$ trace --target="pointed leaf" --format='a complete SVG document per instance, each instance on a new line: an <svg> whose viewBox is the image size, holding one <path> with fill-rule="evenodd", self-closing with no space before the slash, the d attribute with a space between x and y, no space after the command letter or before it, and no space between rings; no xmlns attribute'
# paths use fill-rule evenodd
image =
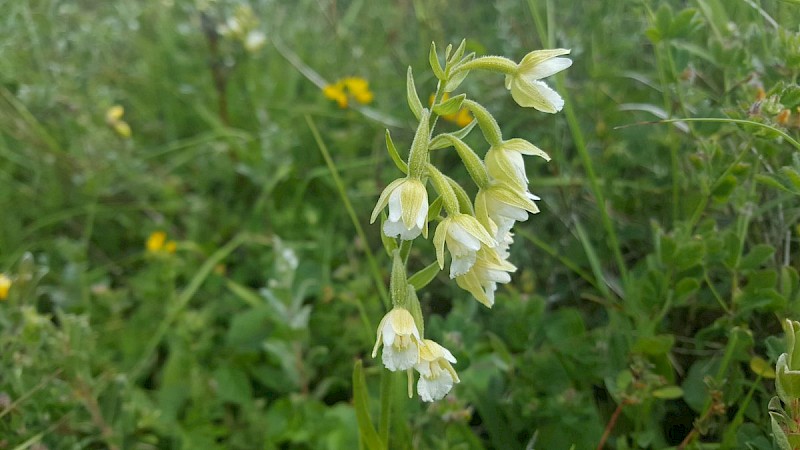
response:
<svg viewBox="0 0 800 450"><path fill-rule="evenodd" d="M420 290L429 284L436 276L441 270L439 266L438 262L434 262L429 265L416 273L410 277L409 277L408 281L416 290Z"/></svg>
<svg viewBox="0 0 800 450"><path fill-rule="evenodd" d="M400 156L391 138L389 130L387 129L385 134L385 138L388 151L389 154L395 164L404 174L408 174L408 167L406 163Z"/></svg>
<svg viewBox="0 0 800 450"><path fill-rule="evenodd" d="M422 105L417 92L414 81L411 66L409 66L407 73L407 100L409 107L417 120L420 119L423 106Z"/></svg>
<svg viewBox="0 0 800 450"><path fill-rule="evenodd" d="M475 126L477 123L476 119L472 121L472 122L463 128L450 134L452 136L458 139L464 139L471 131Z"/></svg>
<svg viewBox="0 0 800 450"><path fill-rule="evenodd" d="M429 62L434 73L438 80L445 80L445 75L443 70L440 64L436 50L435 42L432 42L430 49L429 56Z"/></svg>
<svg viewBox="0 0 800 450"><path fill-rule="evenodd" d="M445 101L438 104L433 107L433 111L437 114L442 116L454 114L458 112L461 108L461 106L466 96L465 94L460 94L459 96L452 97Z"/></svg>
<svg viewBox="0 0 800 450"><path fill-rule="evenodd" d="M383 450L385 447L376 431L369 415L368 400L368 396L363 368L363 364L361 360L357 360L354 366L353 375L353 400L361 438L368 450Z"/></svg>

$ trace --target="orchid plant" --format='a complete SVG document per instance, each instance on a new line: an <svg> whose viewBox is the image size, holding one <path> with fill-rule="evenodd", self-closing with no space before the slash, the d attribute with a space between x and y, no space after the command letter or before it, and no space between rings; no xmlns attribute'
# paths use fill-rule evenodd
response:
<svg viewBox="0 0 800 450"><path fill-rule="evenodd" d="M393 306L380 323L372 356L376 357L382 344L382 363L389 371L406 371L408 375L408 394L412 396L413 371L418 372L417 393L423 401L430 402L442 399L460 379L453 366L457 361L449 350L424 336L424 322L416 292L432 280L438 271L444 269L449 254L449 277L489 309L494 304L497 285L509 282L516 268L509 260L509 247L513 241L513 225L540 211L535 202L540 199L529 191L523 155L536 156L548 161L550 156L530 142L518 138L504 139L497 121L485 107L463 94L453 94L472 70L486 70L502 74L514 100L520 105L548 113L560 112L564 103L560 96L540 80L569 67L573 61L563 56L570 52L565 49L531 51L518 63L499 56L476 57L473 53L465 54L465 40L454 50L452 46L445 48L443 68L434 43L431 47L429 61L438 82L430 109L423 107L417 92L411 68L407 71L407 98L410 109L419 122L407 159L402 159L387 130L386 141L390 155L404 176L393 181L383 190L371 215L371 223L381 217L385 245L393 260L390 291ZM478 189L474 199L469 197L461 182L455 180L431 163L430 151L454 147ZM413 241L421 236L427 240L429 222L438 222L433 235L436 261L410 278L406 272L406 262ZM436 119L467 110L475 119L456 132L435 134ZM489 148L482 157L463 140L477 124Z"/></svg>

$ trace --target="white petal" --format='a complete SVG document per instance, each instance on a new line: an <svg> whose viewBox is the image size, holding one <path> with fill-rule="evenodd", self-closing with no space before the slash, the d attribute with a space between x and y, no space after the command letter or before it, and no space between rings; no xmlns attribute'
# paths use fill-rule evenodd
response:
<svg viewBox="0 0 800 450"><path fill-rule="evenodd" d="M538 80L552 75L568 68L572 65L572 59L557 57L555 58L549 59L535 66L530 70L521 75L527 78Z"/></svg>
<svg viewBox="0 0 800 450"><path fill-rule="evenodd" d="M412 343L403 349L399 350L392 346L385 346L383 350L382 359L384 366L391 371L406 370L412 368L417 362L419 358L419 352L416 343Z"/></svg>
<svg viewBox="0 0 800 450"><path fill-rule="evenodd" d="M561 111L564 105L564 101L558 93L543 82L539 81L532 81L532 85L546 101L554 108L556 112Z"/></svg>
<svg viewBox="0 0 800 450"><path fill-rule="evenodd" d="M452 279L458 276L466 274L474 265L477 257L477 253L473 251L463 256L454 256L451 262L450 273L450 278Z"/></svg>
<svg viewBox="0 0 800 450"><path fill-rule="evenodd" d="M431 379L421 376L418 382L417 389L419 396L423 401L430 402L442 399L452 388L453 384L453 380L450 374L445 371L440 374L437 378Z"/></svg>
<svg viewBox="0 0 800 450"><path fill-rule="evenodd" d="M406 229L402 221L398 217L398 221L386 220L384 223L383 231L386 236L391 237L399 237L403 240L413 240L421 234L421 228L415 226L410 229Z"/></svg>
<svg viewBox="0 0 800 450"><path fill-rule="evenodd" d="M457 222L453 222L448 229L448 237L457 242L468 249L476 252L480 247L480 240L465 229Z"/></svg>
<svg viewBox="0 0 800 450"><path fill-rule="evenodd" d="M401 189L396 189L390 194L389 201L389 211L388 220L394 222L399 221L401 217L402 213Z"/></svg>
<svg viewBox="0 0 800 450"><path fill-rule="evenodd" d="M384 348L392 346L396 337L396 333L393 327L387 322L381 331L382 331L382 336Z"/></svg>

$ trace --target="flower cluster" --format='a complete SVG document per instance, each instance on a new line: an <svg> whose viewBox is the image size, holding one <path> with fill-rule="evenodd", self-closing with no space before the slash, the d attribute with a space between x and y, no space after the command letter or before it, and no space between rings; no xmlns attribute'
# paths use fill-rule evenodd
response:
<svg viewBox="0 0 800 450"><path fill-rule="evenodd" d="M410 108L420 122L406 160L401 158L387 131L387 147L397 166L406 175L391 182L382 192L372 213L371 223L381 217L387 250L393 255L392 290L393 308L379 324L373 358L383 344L382 362L391 371L415 369L419 374L417 392L425 402L443 398L460 379L452 366L456 361L452 353L437 343L424 337L424 323L416 294L433 276L406 277L405 267L412 241L421 235L427 239L429 221L438 222L433 237L438 269L444 269L449 255L449 277L486 307L493 307L498 283L508 283L516 268L509 260L513 225L540 211L534 201L540 199L529 191L523 156L537 156L548 162L548 155L530 142L518 138L504 139L497 121L485 107L463 95L450 95L473 69L504 73L506 86L519 105L550 113L559 112L564 103L560 96L540 80L571 66L571 59L561 57L570 51L562 49L533 51L517 63L502 57L465 55L463 43L455 51L448 45L443 68L433 45L430 60L432 69L438 80L437 90L430 102L430 109L424 108L419 100L410 67L407 78L407 97ZM454 147L477 188L477 194L472 199L460 184L431 164L430 151ZM485 138L488 148L482 158L462 140L477 125ZM433 135L437 117L454 119L462 128L456 132ZM429 202L429 184L436 193Z"/></svg>
<svg viewBox="0 0 800 450"><path fill-rule="evenodd" d="M236 8L233 15L226 20L224 24L218 27L219 34L226 38L240 43L247 52L254 53L263 47L266 42L266 36L264 32L259 29L260 24L257 16L250 6L242 5Z"/></svg>
<svg viewBox="0 0 800 450"><path fill-rule="evenodd" d="M336 101L340 108L346 108L349 103L349 98L351 97L361 104L368 104L372 102L374 95L370 90L368 82L366 79L358 77L347 77L341 79L334 83L326 85L323 89L323 95L327 98Z"/></svg>
<svg viewBox="0 0 800 450"><path fill-rule="evenodd" d="M176 242L171 240L167 240L167 234L162 231L156 231L151 233L146 241L145 245L147 252L152 254L171 253L169 254L175 253L177 246Z"/></svg>
<svg viewBox="0 0 800 450"><path fill-rule="evenodd" d="M106 111L106 115L105 117L107 125L112 128L117 135L126 139L131 137L132 133L130 125L125 121L122 118L124 114L124 108L119 105L114 105Z"/></svg>

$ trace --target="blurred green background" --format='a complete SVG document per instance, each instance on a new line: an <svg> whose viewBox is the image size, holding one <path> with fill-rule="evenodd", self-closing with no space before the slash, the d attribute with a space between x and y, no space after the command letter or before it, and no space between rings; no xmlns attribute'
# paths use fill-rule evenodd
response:
<svg viewBox="0 0 800 450"><path fill-rule="evenodd" d="M405 101L405 72L410 64L423 100L436 89L427 49L467 40L468 51L519 59L534 48L572 48L573 67L549 82L568 100L564 113L548 115L516 107L498 76L476 72L459 88L494 113L505 135L526 138L552 155L549 163L530 161L531 191L542 197L541 213L518 225L511 259L520 268L489 311L441 274L420 294L429 334L454 352L461 381L446 399L432 405L404 398L405 383L398 380L390 448L618 448L773 448L766 403L774 393L771 366L784 347L779 318L799 316L800 150L790 145L800 129L800 4L775 0L607 0L560 2L549 0L390 0L116 1L0 0L0 269L12 284L0 304L0 449L354 449L360 446L350 384L354 361L364 358L376 413L380 365L368 356L383 309L366 256L371 251L388 283L389 260L368 217L382 188L399 174L386 153L383 134L388 127L404 156L416 127ZM367 79L373 102L342 108L322 94L321 86L349 76ZM368 240L359 238L310 126L317 127ZM455 153L436 154L437 164L458 180L469 180ZM641 123L690 116L755 121L750 125L703 122ZM423 268L435 259L428 244L413 249L411 268Z"/></svg>

